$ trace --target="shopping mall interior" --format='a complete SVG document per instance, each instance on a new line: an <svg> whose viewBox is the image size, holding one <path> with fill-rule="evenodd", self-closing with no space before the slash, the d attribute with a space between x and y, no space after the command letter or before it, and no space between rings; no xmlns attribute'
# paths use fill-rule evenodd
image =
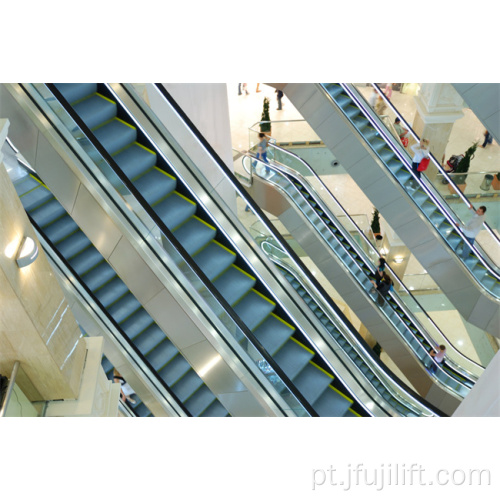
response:
<svg viewBox="0 0 500 500"><path fill-rule="evenodd" d="M2 329L0 333L1 416L240 417L405 417L500 416L499 386L500 214L499 84L401 83L300 84L296 83L85 84L2 84L0 89L2 297ZM429 140L430 165L418 175L411 168L421 139ZM480 207L487 207L472 245L467 232ZM444 359L438 355L441 344L446 347Z"/></svg>

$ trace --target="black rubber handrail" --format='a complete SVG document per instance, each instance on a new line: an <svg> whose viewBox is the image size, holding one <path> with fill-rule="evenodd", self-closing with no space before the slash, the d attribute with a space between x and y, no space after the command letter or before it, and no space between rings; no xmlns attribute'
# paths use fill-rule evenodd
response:
<svg viewBox="0 0 500 500"><path fill-rule="evenodd" d="M198 277L203 284L210 292L232 320L249 340L259 353L273 369L306 411L312 416L319 416L264 348L255 336L234 312L231 307L205 275L191 257L184 249L137 189L125 175L113 158L103 147L92 132L81 119L54 85L50 83L46 85L61 105L110 167L123 184L134 197L173 247ZM277 407L281 407L272 395L260 384L262 389L273 401ZM244 364L243 360L225 339L221 336L237 358ZM162 258L158 255L159 260L163 262ZM95 180L100 182L90 173ZM209 322L216 329L215 325ZM105 190L105 186L100 186Z"/></svg>

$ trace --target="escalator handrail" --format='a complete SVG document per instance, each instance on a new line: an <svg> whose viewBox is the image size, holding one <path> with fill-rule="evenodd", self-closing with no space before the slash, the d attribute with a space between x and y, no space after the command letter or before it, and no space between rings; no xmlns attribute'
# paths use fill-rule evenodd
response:
<svg viewBox="0 0 500 500"><path fill-rule="evenodd" d="M399 150L403 147L396 143L393 137L385 133L386 127L381 128L378 122L379 118L375 120L371 113L364 108L362 102L356 97L352 91L343 84L340 84L349 95L380 135L390 147L412 176L419 182L411 168L407 156L406 150L404 154ZM419 181L420 185L441 211L441 213L449 222L452 227L458 229L457 224L450 213L446 209L444 205L439 202L434 193L435 187ZM463 235L462 230L457 231L463 241L496 279L500 280L500 275L498 275L484 259L477 249L467 241ZM467 269L474 280L484 292L492 296L498 301L500 298L495 296L493 292L485 288L482 284L463 262L457 254L453 251L453 255L462 262ZM446 243L447 247L451 248L449 244L435 227L426 214L424 215L441 239ZM323 84L319 84L322 89L331 101L338 106L328 92ZM415 200L408 194L407 196L416 204ZM424 212L418 207L423 214Z"/></svg>
<svg viewBox="0 0 500 500"><path fill-rule="evenodd" d="M395 107L376 83L371 83L372 87L376 89L378 93L385 102L385 104L389 106L393 112L404 124L417 142L420 142L420 138L416 132L412 128ZM450 175L437 160L432 153L429 154L430 158L440 173L453 187L455 191L464 202L469 206L470 203L466 196L462 192L455 183ZM485 220L483 224L488 233L500 244L500 239L494 232ZM459 173L455 175L460 175ZM459 219L458 215L456 214Z"/></svg>
<svg viewBox="0 0 500 500"><path fill-rule="evenodd" d="M374 369L373 364L376 365L375 370L380 370L384 376L403 389L411 398L416 400L425 407L430 406L435 413L442 414L439 410L435 408L409 387L384 365L384 363L375 355L373 351L366 342L356 330L352 331L347 328L351 338L347 338L346 334L339 330L344 338L356 351L373 373ZM281 260L278 256L268 254L270 259L278 265L283 267L297 280L326 316L335 324L331 317L335 312L334 308L332 315L325 311L325 307L330 307L329 301L318 298L319 292L310 290L309 285L304 283L304 279L299 276L296 270ZM401 395L396 392L378 375L376 375L378 379L389 392L405 406L410 406L411 411L420 412L408 401L401 399ZM274 244L266 239L261 245L266 244L280 251L279 247L275 247ZM344 349L339 345L340 349Z"/></svg>
<svg viewBox="0 0 500 500"><path fill-rule="evenodd" d="M265 164L255 157L252 157L249 153L247 156L254 159L254 161L256 161L274 170L280 171L282 168L288 169L288 167L281 165ZM432 363L436 365L437 369L444 372L444 370L441 365L437 364L434 360L430 355L428 351L426 349L426 354L432 361ZM470 390L470 388L457 379L452 377L447 373L446 376L453 379L454 381L462 386L463 386L468 390ZM413 337L413 333L406 324L406 323L402 321L401 323L402 323L406 330L410 332ZM359 266L359 264L354 260L355 265L357 265L359 270L363 271L362 270ZM413 349L409 346L413 356L414 355L416 358L416 354L413 351ZM438 382L442 384L442 382L438 380ZM398 333L399 335L399 331L395 328ZM407 342L404 338L404 342L407 343ZM417 339L420 345L421 344L419 340ZM387 315L384 311L384 315L386 315L387 317ZM466 378L470 378L468 377L466 376ZM418 361L421 362L421 360ZM450 390L449 387L448 390Z"/></svg>
<svg viewBox="0 0 500 500"><path fill-rule="evenodd" d="M316 412L267 352L260 342L236 314L220 293L204 274L199 267L181 245L165 224L153 210L136 188L119 167L114 159L103 147L92 132L81 119L54 85L50 83L46 85L64 109L78 126L92 145L99 153L127 189L134 197L165 237L213 296L244 335L266 361L309 415L318 416ZM263 390L273 401L277 407L282 407L261 383L257 381ZM245 363L228 342L225 342L242 363ZM159 258L164 266L163 260Z"/></svg>
<svg viewBox="0 0 500 500"><path fill-rule="evenodd" d="M359 228L341 204L308 163L297 155L275 144L270 143L271 148L275 148L288 155L293 157L301 163L323 188L337 206L349 220L358 233L374 252L379 253L363 232ZM427 313L417 300L391 268L387 262L386 266L391 272L391 274L403 290L411 296L413 300L424 313L429 321L448 343L453 350L479 368L485 369L484 367L457 350L454 346ZM429 344L435 347L439 345L432 337L429 337L427 331L408 309L398 294L394 291L389 293L398 304L413 321L417 325ZM295 175L299 181L310 189L309 194L313 197L315 201L330 218L331 220L336 221L336 217L329 208L324 205L322 198L310 184L298 171ZM351 245L358 249L358 253L368 267L375 273L376 268L369 258L365 258L365 253L359 246L342 224L338 223L336 226L348 240ZM478 377L471 373L465 368L456 366L452 360L446 360L459 372L475 381Z"/></svg>

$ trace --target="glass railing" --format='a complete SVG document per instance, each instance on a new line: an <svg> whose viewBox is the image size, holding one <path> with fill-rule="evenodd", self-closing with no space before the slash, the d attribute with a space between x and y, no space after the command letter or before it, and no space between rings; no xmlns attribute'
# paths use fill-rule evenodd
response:
<svg viewBox="0 0 500 500"><path fill-rule="evenodd" d="M437 171L436 177L428 175L433 169L429 169L421 173L421 181L427 188L436 205L452 216L454 222L466 223L472 215L469 206L471 202L462 190L454 181L458 179L459 183L463 186L464 177L474 179L475 174L471 173L450 175L437 159L431 154L431 162ZM420 141L420 137L415 133L409 124L375 84L373 84L375 89L387 105L384 113L389 119L380 119L378 123L382 125L389 134L385 134L385 138L392 137L392 141L397 147L397 154L403 158L406 165L411 166L412 158L411 145ZM500 238L486 221L484 227L485 234L481 237L486 246L486 250L482 244L476 244L474 249L479 251L484 259L491 264L492 272L498 276L498 266L495 262L495 254L498 261L498 250L500 246ZM353 85L341 84L345 91L351 94L365 111L367 118L372 117L376 114L371 111L371 107L361 92ZM392 124L396 117L400 117L402 127L408 130L409 144L407 148L402 145L399 139L395 138L396 133ZM462 204L452 203L447 203L446 199L450 194ZM471 190L476 188L477 180L471 186ZM446 190L443 189L443 181L447 182ZM495 248L496 252L488 252L490 248ZM465 151L472 143L464 147ZM485 179L483 173L481 182ZM464 208L458 210L459 205ZM476 200L476 205L480 204Z"/></svg>
<svg viewBox="0 0 500 500"><path fill-rule="evenodd" d="M326 302L324 297L286 254L282 252L272 239L260 233L261 245L268 256L280 267L284 268L286 272L291 274L300 285L300 289L305 291L312 300L308 305L328 318L331 322L322 321L332 337L337 343L340 349L344 350L358 368L365 379L365 384L369 383L383 398L390 401L397 412L406 416L433 416L431 412L398 384L394 382L382 368L380 363L376 362L370 349L359 340L347 326L332 307ZM390 396L384 394L388 391ZM391 401L389 397L396 399Z"/></svg>
<svg viewBox="0 0 500 500"><path fill-rule="evenodd" d="M190 258L178 243L172 239L170 232L130 182L116 166L112 166L109 161L82 131L82 127L55 97L51 90L44 84L27 84L22 86L50 119L53 125L77 153L87 173L101 185L114 205L123 213L130 212L134 214L134 228L144 244L154 249L164 266L170 270L175 269L177 278L184 283L183 288L188 289L195 297L195 301L203 305L204 314L210 314L209 323L220 322L226 332L221 335L229 334L240 346L257 371L261 374L286 403L286 407L296 416L307 416L311 413L306 409L309 405L298 400L289 385L284 382L285 377L268 355L259 351L251 340L252 335L231 310L227 310L211 283L189 262ZM169 156L168 164L175 171L175 164L180 162L176 151L171 150L161 152ZM179 156L184 155L183 161L192 162L179 147ZM170 144L176 144L174 138L170 137ZM247 342L239 342L243 336ZM262 360L267 362L264 370ZM263 387L264 392L268 393L269 389Z"/></svg>
<svg viewBox="0 0 500 500"><path fill-rule="evenodd" d="M273 162L270 166L274 175L290 175L285 163L293 156L295 162L300 161L306 165L310 172L307 181L298 173L294 174L301 184L308 185L308 191L314 200L323 210L337 227L341 225L334 215L326 207L322 200L328 197L344 214L344 221L348 219L350 224L346 227L342 225L343 235L352 247L356 247L360 257L373 274L376 268L372 262L376 261L379 255L376 249L366 236L357 226L333 195L324 185L320 195L309 182L309 177L316 177L317 182L322 183L321 179L315 173L305 162L289 152L271 143L268 156L273 158ZM387 266L387 271L398 286L407 296L404 301L395 291L391 292L391 296L399 307L405 312L422 336L422 340L417 339L419 344L425 339L430 346L435 347L443 343L449 347L449 363L452 368L465 377L473 381L482 373L482 367L459 352L446 337L418 303L396 274ZM426 366L433 363L427 351L416 350L412 340L417 338L411 329L398 317L400 324L395 330L403 337ZM265 174L264 165L254 159L249 158L248 162L253 165L254 172L272 182L272 177ZM424 319L420 323L412 313L421 312ZM358 238L350 238L350 231L357 229ZM390 321L393 322L391 311L385 311ZM462 396L469 390L464 387L460 387ZM362 246L357 243L357 239L363 241ZM277 162L276 157L280 158L282 162ZM367 253L364 248L368 249Z"/></svg>

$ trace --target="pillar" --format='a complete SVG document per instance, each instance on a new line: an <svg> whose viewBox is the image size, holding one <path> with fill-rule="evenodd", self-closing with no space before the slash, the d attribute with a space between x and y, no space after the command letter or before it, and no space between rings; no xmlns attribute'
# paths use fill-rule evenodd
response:
<svg viewBox="0 0 500 500"><path fill-rule="evenodd" d="M462 117L463 100L450 83L422 83L418 94L415 98L417 110L412 127L419 137L430 139L430 151L440 163L445 152L454 122ZM437 168L432 164L430 164L426 173L427 177L434 181L438 172Z"/></svg>

